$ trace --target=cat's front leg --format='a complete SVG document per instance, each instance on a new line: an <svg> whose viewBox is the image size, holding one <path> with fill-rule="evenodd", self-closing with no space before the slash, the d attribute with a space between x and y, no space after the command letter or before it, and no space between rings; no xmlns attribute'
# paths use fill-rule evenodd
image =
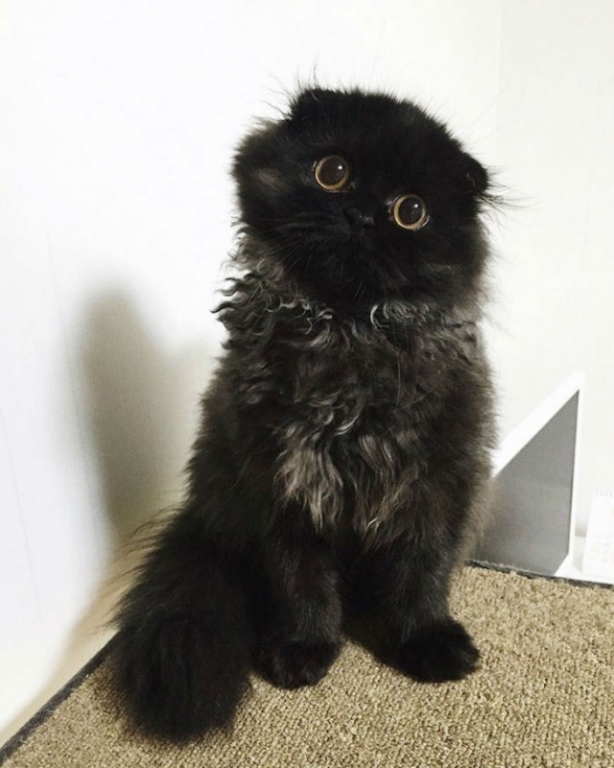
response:
<svg viewBox="0 0 614 768"><path fill-rule="evenodd" d="M479 653L466 629L450 615L448 604L450 582L455 560L450 542L417 540L404 535L393 543L373 552L370 559L369 586L384 616L392 646L390 661L396 667L416 680L427 682L439 682L462 679L477 669Z"/></svg>
<svg viewBox="0 0 614 768"><path fill-rule="evenodd" d="M268 679L279 687L290 688L316 684L326 673L339 652L341 632L341 605L338 589L338 577L332 553L326 544L310 533L275 529L268 534L263 550L263 559L269 594L265 623L261 629L257 658L259 668Z"/></svg>

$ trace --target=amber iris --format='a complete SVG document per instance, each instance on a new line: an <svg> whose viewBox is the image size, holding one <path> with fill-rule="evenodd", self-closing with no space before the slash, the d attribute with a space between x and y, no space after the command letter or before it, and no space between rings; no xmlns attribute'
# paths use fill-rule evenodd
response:
<svg viewBox="0 0 614 768"><path fill-rule="evenodd" d="M314 173L315 179L319 186L328 191L338 191L345 187L350 178L350 168L349 164L343 157L336 155L333 155L324 157L317 161L314 167Z"/></svg>
<svg viewBox="0 0 614 768"><path fill-rule="evenodd" d="M396 224L403 228L410 230L417 230L422 228L429 221L429 214L425 203L419 196L412 194L406 194L397 198L393 204L392 209L392 215Z"/></svg>

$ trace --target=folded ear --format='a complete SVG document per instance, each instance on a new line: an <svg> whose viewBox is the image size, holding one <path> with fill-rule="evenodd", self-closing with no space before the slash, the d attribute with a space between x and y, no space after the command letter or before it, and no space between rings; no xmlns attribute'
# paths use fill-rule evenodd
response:
<svg viewBox="0 0 614 768"><path fill-rule="evenodd" d="M468 191L476 196L481 197L485 195L490 185L490 181L488 172L480 163L467 153L463 153L463 161L465 177L469 185Z"/></svg>

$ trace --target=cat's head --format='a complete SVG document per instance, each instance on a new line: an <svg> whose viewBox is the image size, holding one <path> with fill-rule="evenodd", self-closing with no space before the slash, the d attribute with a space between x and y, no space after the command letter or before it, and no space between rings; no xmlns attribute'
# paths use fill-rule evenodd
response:
<svg viewBox="0 0 614 768"><path fill-rule="evenodd" d="M450 303L462 302L472 294L483 270L486 250L482 241L479 214L489 186L487 171L452 138L445 127L410 102L379 94L312 89L299 93L285 118L269 124L247 137L237 152L234 169L242 222L249 237L267 245L264 251L283 265L304 291L336 309L357 313L385 300L403 299Z"/></svg>

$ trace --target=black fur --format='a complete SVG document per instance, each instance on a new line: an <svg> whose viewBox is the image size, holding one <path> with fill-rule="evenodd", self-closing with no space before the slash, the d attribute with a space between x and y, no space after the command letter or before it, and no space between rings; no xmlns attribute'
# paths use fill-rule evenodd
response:
<svg viewBox="0 0 614 768"><path fill-rule="evenodd" d="M479 655L465 629L448 614L450 578L479 522L487 497L493 432L491 383L479 333L487 249L479 217L488 196L489 175L442 126L413 104L384 95L314 89L301 92L284 118L264 125L245 140L234 161L242 225L235 261L239 271L218 311L228 333L225 354L203 402L203 422L189 465L189 491L182 509L157 540L134 585L120 607L116 678L120 693L136 723L147 732L182 741L227 724L248 687L248 672L254 666L275 684L288 688L314 684L324 676L339 650L345 614L375 609L384 623L390 662L418 681L458 680L475 669ZM419 194L429 208L429 222L416 232L399 227L390 215L393 201L403 193ZM314 163L328 155L340 155L351 165L351 177L344 189L326 192L314 179Z"/></svg>

